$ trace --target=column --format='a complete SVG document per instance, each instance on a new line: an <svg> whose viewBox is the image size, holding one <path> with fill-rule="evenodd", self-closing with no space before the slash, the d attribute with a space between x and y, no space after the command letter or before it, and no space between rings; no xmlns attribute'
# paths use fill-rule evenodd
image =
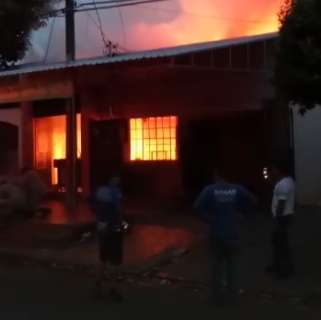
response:
<svg viewBox="0 0 321 320"><path fill-rule="evenodd" d="M77 127L76 110L75 99L71 98L66 101L67 125L67 136L66 169L67 174L66 199L66 204L70 210L74 210L76 206L77 202L77 172L76 168L77 162Z"/></svg>

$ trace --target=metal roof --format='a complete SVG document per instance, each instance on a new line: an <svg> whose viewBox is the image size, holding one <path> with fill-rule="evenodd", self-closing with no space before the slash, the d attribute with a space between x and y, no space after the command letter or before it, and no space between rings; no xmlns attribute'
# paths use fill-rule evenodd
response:
<svg viewBox="0 0 321 320"><path fill-rule="evenodd" d="M5 77L50 71L87 66L91 66L112 64L125 62L145 60L178 56L180 55L196 53L204 51L225 48L245 44L276 39L278 37L278 33L270 33L261 35L241 37L241 38L228 39L217 41L193 44L161 49L137 52L123 54L112 57L102 57L78 60L71 62L64 62L48 64L26 64L17 66L16 68L0 72L0 78Z"/></svg>

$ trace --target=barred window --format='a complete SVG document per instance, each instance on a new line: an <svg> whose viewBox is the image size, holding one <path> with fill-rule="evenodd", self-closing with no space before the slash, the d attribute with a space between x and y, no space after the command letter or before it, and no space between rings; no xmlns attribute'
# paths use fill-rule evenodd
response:
<svg viewBox="0 0 321 320"><path fill-rule="evenodd" d="M158 117L140 118L130 119L130 161L172 161L177 160L177 116L169 116L167 117Z"/></svg>

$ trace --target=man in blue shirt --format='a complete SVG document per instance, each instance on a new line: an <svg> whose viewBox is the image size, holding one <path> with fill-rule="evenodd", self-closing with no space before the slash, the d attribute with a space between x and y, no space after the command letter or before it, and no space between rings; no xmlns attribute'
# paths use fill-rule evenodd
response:
<svg viewBox="0 0 321 320"><path fill-rule="evenodd" d="M238 259L240 244L240 217L239 213L247 213L256 202L255 197L246 189L239 185L227 182L217 171L215 174L215 183L206 187L201 193L196 201L194 206L204 220L209 224L210 228L211 249L213 254L214 262L213 271L215 303L219 304L223 303L225 289L227 291L227 296L235 302L239 294L238 277Z"/></svg>
<svg viewBox="0 0 321 320"><path fill-rule="evenodd" d="M97 189L91 200L92 206L95 212L97 220L97 226L100 263L98 273L98 277L96 285L96 296L102 296L102 286L107 262L114 266L118 266L122 264L123 250L123 241L122 224L121 205L122 195L120 187L120 178L115 175L109 181L109 182L102 185ZM111 288L110 293L111 297L118 302L122 300L122 298L115 288Z"/></svg>

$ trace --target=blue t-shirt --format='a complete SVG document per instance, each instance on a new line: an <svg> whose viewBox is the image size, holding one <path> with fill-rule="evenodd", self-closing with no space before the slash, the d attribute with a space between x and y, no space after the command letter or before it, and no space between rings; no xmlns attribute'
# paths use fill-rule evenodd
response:
<svg viewBox="0 0 321 320"><path fill-rule="evenodd" d="M216 237L223 240L239 240L240 234L240 218L239 213L246 213L255 202L254 196L245 188L239 185L224 183L216 183L205 188L196 201L194 207L200 213L202 217L210 226L211 234Z"/></svg>
<svg viewBox="0 0 321 320"><path fill-rule="evenodd" d="M108 230L117 231L121 226L122 220L120 207L122 196L121 190L119 188L107 185L106 186L102 186L98 188L94 195L92 201L95 213L96 213L97 221L99 223L108 224Z"/></svg>

